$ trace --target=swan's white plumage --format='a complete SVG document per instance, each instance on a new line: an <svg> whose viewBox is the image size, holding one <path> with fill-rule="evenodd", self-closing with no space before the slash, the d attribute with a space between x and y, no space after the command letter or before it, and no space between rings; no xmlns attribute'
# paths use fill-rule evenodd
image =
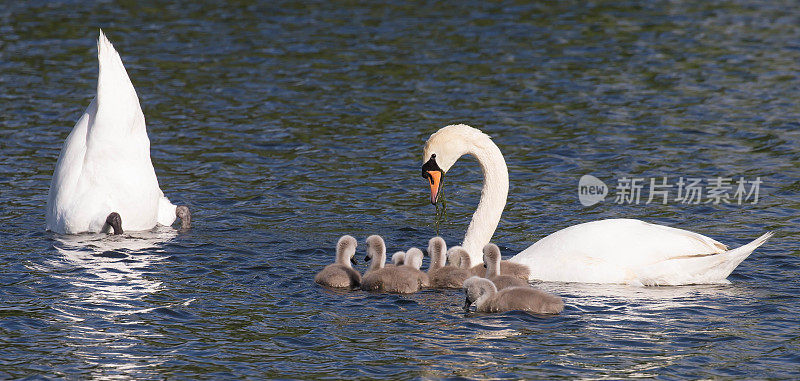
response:
<svg viewBox="0 0 800 381"><path fill-rule="evenodd" d="M481 167L484 177L480 201L478 207L474 213L463 242L461 246L468 252L473 265L482 263L482 249L490 240L499 221L506 202L509 184L508 173L505 161L499 149L492 141L490 137L479 130L463 124L447 126L432 134L426 143L423 155L423 163L428 161L436 153L436 164L446 173L461 155L472 155L477 159ZM487 230L486 226L493 226Z"/></svg>
<svg viewBox="0 0 800 381"><path fill-rule="evenodd" d="M772 234L768 233L748 245L729 251L726 246L710 238L694 232L648 223L633 219L609 219L575 225L550 234L510 259L510 261L529 265L533 280L599 283L622 283L648 285L673 285L723 282L736 266Z"/></svg>
<svg viewBox="0 0 800 381"><path fill-rule="evenodd" d="M767 233L748 244L729 251L726 246L708 237L688 231L631 219L610 219L585 223L565 228L542 239L509 260L526 265L531 269L530 279L553 281L598 283L624 283L640 285L670 285L716 283L725 282L730 273L754 250L773 234ZM489 137L476 129L465 125L452 125L442 128L431 136L424 147L423 162L427 162L434 153L438 165L445 173L461 155L470 154L479 160L484 176L484 183L480 202L465 236L463 244L473 263L480 263L480 249L489 242L499 222L500 216L505 205L508 188L508 173L502 154Z"/></svg>
<svg viewBox="0 0 800 381"><path fill-rule="evenodd" d="M65 234L107 231L106 218L112 211L121 214L123 230L145 230L153 228L156 224L171 225L176 219L175 209L160 189L150 158L150 145L138 97L119 56L113 46L101 31L97 42L99 67L97 94L66 140L58 159L49 190L46 217L46 229Z"/></svg>

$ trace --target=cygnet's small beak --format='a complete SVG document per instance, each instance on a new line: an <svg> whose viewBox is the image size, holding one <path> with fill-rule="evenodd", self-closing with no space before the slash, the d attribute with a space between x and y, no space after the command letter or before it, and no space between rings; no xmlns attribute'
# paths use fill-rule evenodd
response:
<svg viewBox="0 0 800 381"><path fill-rule="evenodd" d="M364 260L366 262L368 262L372 259L368 256L366 256Z"/></svg>
<svg viewBox="0 0 800 381"><path fill-rule="evenodd" d="M464 310L467 312L469 312L471 304L468 297L465 298Z"/></svg>
<svg viewBox="0 0 800 381"><path fill-rule="evenodd" d="M354 256L350 258L350 260L351 264L356 265L357 265L357 261L355 257Z"/></svg>

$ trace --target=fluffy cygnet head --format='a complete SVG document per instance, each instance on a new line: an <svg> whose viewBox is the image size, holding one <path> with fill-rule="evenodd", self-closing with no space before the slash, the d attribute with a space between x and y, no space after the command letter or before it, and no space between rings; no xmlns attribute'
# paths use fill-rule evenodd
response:
<svg viewBox="0 0 800 381"><path fill-rule="evenodd" d="M412 267L418 270L421 268L423 260L423 253L420 249L411 247L405 254L404 259L404 265Z"/></svg>
<svg viewBox="0 0 800 381"><path fill-rule="evenodd" d="M351 262L353 265L357 264L355 257L357 242L355 238L349 235L344 235L338 240L336 248L336 263L346 266L350 267Z"/></svg>
<svg viewBox="0 0 800 381"><path fill-rule="evenodd" d="M475 276L472 276L464 281L463 286L465 294L466 295L464 308L467 312L472 304L488 297L497 292L495 285L488 279Z"/></svg>
<svg viewBox="0 0 800 381"><path fill-rule="evenodd" d="M452 246L447 252L447 260L450 265L460 268L465 268L469 269L471 266L471 262L468 255L467 251L460 246Z"/></svg>
<svg viewBox="0 0 800 381"><path fill-rule="evenodd" d="M484 266L487 270L487 277L495 276L500 274L500 264L501 256L499 247L495 244L489 243L484 246L483 251L484 255L483 256Z"/></svg>
<svg viewBox="0 0 800 381"><path fill-rule="evenodd" d="M371 235L366 239L367 247L367 253L364 261L372 261L370 268L371 269L383 268L386 257L386 248L384 240L378 235Z"/></svg>
<svg viewBox="0 0 800 381"><path fill-rule="evenodd" d="M431 259L430 270L434 270L445 266L446 259L445 252L447 251L446 244L443 238L437 236L430 239L428 247L428 253Z"/></svg>
<svg viewBox="0 0 800 381"><path fill-rule="evenodd" d="M405 252L401 251L398 251L392 255L391 260L392 264L399 266L404 264L404 260Z"/></svg>
<svg viewBox="0 0 800 381"><path fill-rule="evenodd" d="M453 249L455 248L450 248L447 252L446 257L447 265L456 267L460 267L460 255L454 250Z"/></svg>

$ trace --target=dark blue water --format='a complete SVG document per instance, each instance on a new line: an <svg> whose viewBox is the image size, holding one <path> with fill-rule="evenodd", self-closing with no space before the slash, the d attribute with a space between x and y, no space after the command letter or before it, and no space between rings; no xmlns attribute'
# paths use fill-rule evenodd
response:
<svg viewBox="0 0 800 381"><path fill-rule="evenodd" d="M347 2L341 4L238 1L223 5L194 2L172 4L27 1L0 6L0 272L0 378L357 378L800 378L799 218L800 192L800 11L793 2L564 2L545 4L461 2L448 4ZM733 271L730 285L645 288L551 283L537 285L562 296L568 306L560 316L464 314L460 291L427 291L407 296L330 291L313 284L313 275L333 258L333 247L340 235L382 234L391 251L424 245L435 232L426 182L418 176L423 142L437 128L457 121L482 129L493 137L505 155L511 178L509 201L494 239L508 257L562 227L601 218L631 217L696 231L736 247L772 229L777 235ZM95 40L101 26L119 51L141 99L151 140L151 152L162 189L172 201L192 207L194 228L180 233L167 228L123 236L57 236L44 231L45 196L62 141L94 95L97 71ZM731 177L763 180L756 204L615 204L612 198L588 208L577 202L576 181L589 172L613 188L619 178ZM448 220L440 232L450 244L459 244L480 193L480 170L475 160L463 159L447 175Z"/></svg>

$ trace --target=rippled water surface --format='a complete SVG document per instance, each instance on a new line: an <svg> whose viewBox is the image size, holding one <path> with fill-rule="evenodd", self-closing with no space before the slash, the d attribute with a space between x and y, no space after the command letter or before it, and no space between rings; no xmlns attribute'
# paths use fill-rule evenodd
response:
<svg viewBox="0 0 800 381"><path fill-rule="evenodd" d="M146 2L102 3L27 1L6 3L0 10L0 286L0 378L39 376L58 378L442 378L617 378L629 376L683 378L800 378L800 299L798 233L800 202L800 10L792 1L738 2L559 2L555 4L456 2L439 4L392 2L295 3L236 1L220 6L195 1L165 6ZM382 234L391 251L424 245L435 232L427 186L419 175L422 143L437 128L461 121L490 133L505 155L512 180L508 203L494 238L507 258L557 229L600 218L631 217L697 231L736 247L771 229L777 235L734 270L728 285L647 288L549 283L537 285L562 296L568 306L560 316L463 313L461 292L428 290L410 296L333 291L314 285L312 275L333 259L333 246L341 234L352 234L362 242L370 234ZM97 235L60 236L44 231L45 195L62 142L95 93L97 70L95 41L101 26L120 52L139 95L147 121L153 161L163 190L173 201L192 207L194 227L186 233L164 228L117 237ZM621 177L742 177L763 180L757 204L615 204L612 196L590 208L579 204L575 185L583 174L593 174L614 188ZM459 243L480 194L480 167L465 157L447 175L448 218L440 232L451 245Z"/></svg>

